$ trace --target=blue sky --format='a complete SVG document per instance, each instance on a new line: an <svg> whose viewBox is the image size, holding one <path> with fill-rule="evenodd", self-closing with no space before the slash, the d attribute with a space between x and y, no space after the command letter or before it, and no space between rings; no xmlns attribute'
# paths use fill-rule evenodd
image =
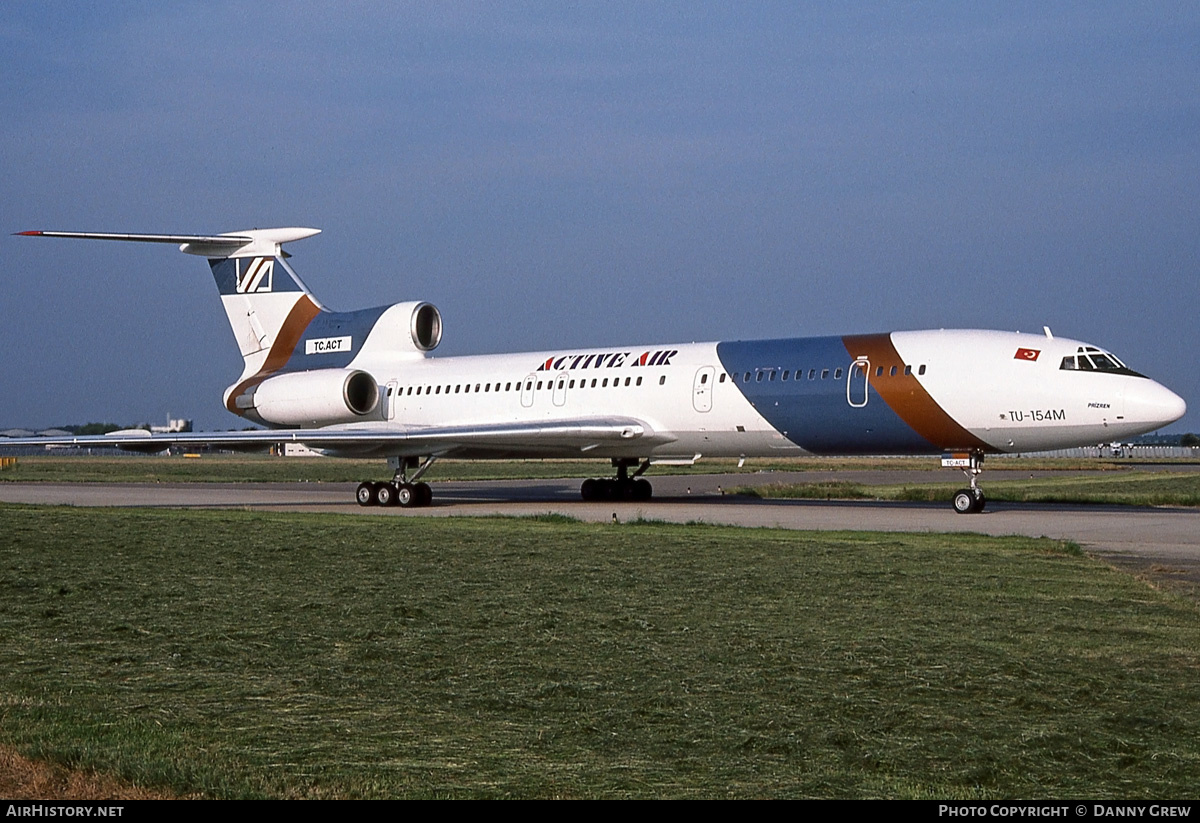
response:
<svg viewBox="0 0 1200 823"><path fill-rule="evenodd" d="M291 246L294 267L327 305L341 310L422 298L440 306L446 323L442 354L952 327L1041 330L1102 345L1184 396L1192 411L1170 431L1200 431L1200 369L1195 368L1200 291L1200 7L1189 3L1114 4L580 3L131 3L10 2L0 18L0 154L4 159L0 262L1 427L193 417L203 429L238 425L219 400L242 366L205 262L162 247L9 237L26 229L201 233L286 225L319 226L325 233Z"/></svg>

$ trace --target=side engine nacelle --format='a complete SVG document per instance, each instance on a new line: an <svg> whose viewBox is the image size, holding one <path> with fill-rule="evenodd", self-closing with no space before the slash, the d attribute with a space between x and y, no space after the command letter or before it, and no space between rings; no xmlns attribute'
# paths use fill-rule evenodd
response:
<svg viewBox="0 0 1200 823"><path fill-rule="evenodd" d="M310 371L287 373L271 377L236 399L235 406L247 417L264 423L282 426L311 427L358 421L376 411L379 405L379 387L374 377L362 370L338 369L323 369Z"/></svg>

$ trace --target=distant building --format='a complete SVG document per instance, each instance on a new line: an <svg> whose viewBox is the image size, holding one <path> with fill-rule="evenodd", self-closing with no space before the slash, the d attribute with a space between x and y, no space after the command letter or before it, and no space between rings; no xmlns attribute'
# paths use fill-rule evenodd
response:
<svg viewBox="0 0 1200 823"><path fill-rule="evenodd" d="M314 457L325 456L320 452L312 449L301 443L291 442L282 442L283 452L282 456L289 457Z"/></svg>
<svg viewBox="0 0 1200 823"><path fill-rule="evenodd" d="M180 433L193 431L193 421L190 419L172 419L168 415L167 426L157 426L151 425L149 430L153 433Z"/></svg>

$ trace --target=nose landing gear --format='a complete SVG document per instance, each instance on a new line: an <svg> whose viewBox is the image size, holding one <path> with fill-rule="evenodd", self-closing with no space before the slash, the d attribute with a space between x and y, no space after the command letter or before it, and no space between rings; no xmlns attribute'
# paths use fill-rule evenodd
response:
<svg viewBox="0 0 1200 823"><path fill-rule="evenodd" d="M977 479L983 470L984 455L980 453L957 453L942 455L942 467L959 467L969 479L969 487L956 491L953 497L953 507L958 514L980 513L984 510L986 503L986 498L982 490L977 485Z"/></svg>

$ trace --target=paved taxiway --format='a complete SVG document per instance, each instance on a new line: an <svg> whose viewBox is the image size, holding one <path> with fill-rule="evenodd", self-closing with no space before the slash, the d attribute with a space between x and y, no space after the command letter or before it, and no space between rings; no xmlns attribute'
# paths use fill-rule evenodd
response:
<svg viewBox="0 0 1200 823"><path fill-rule="evenodd" d="M795 529L930 532L971 532L992 535L1024 535L1069 539L1123 567L1141 570L1160 578L1200 584L1200 511L1187 509L1012 503L989 503L988 511L975 515L955 515L948 503L930 504L915 503L759 500L722 494L722 486L792 479L786 476L694 475L654 477L655 501L638 503L585 503L579 500L579 480L547 480L442 482L434 484L435 503L430 509L362 508L353 503L354 484L186 484L182 483L110 484L0 483L0 502L86 506L220 508L347 513L403 517L503 515L523 515L556 512L582 520L604 522L642 518L674 522L692 522ZM892 472L880 472L883 478L856 478L878 482L913 482ZM935 472L920 472L922 479L946 481Z"/></svg>

